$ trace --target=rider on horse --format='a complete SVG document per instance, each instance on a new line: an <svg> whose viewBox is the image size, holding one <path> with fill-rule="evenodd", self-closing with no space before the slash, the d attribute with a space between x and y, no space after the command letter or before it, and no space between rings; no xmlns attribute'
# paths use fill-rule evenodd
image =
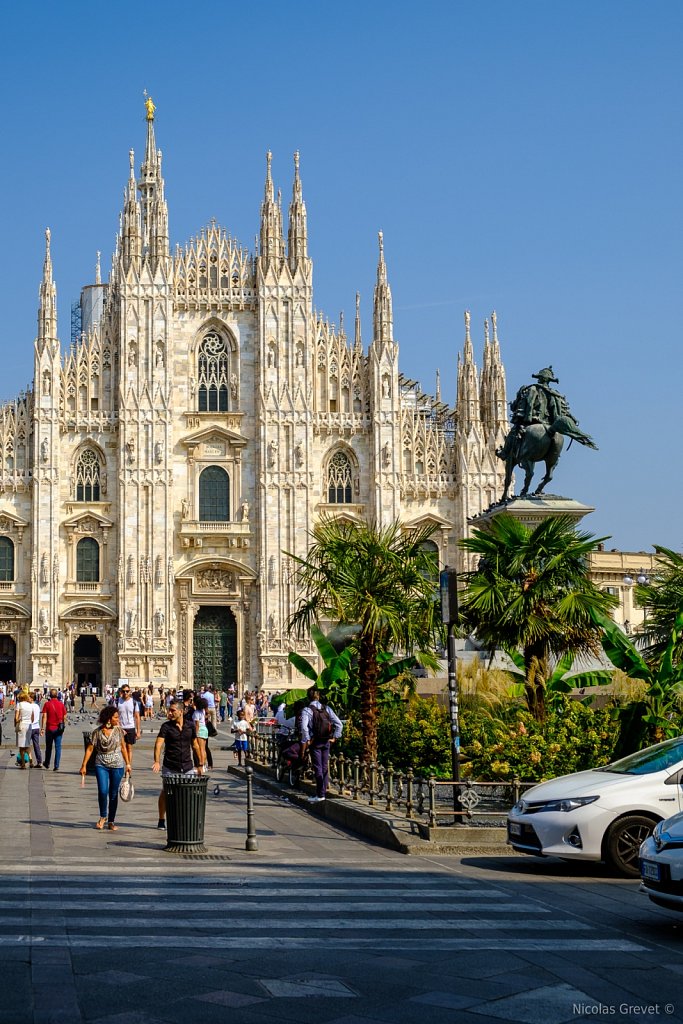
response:
<svg viewBox="0 0 683 1024"><path fill-rule="evenodd" d="M560 416L568 416L578 424L572 415L565 397L548 385L559 382L553 373L552 365L531 376L539 383L522 386L510 406L512 415L511 420L511 428L502 447L496 450L496 455L505 462L510 458L516 463L525 430L530 424L539 423L549 427Z"/></svg>

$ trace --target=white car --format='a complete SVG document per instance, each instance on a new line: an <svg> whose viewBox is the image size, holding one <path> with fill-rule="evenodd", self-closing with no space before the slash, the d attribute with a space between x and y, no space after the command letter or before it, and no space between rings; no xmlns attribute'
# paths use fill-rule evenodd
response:
<svg viewBox="0 0 683 1024"><path fill-rule="evenodd" d="M658 905L683 912L683 813L679 813L664 821L657 824L652 835L645 840L640 849L641 891L649 896L652 901Z"/></svg>
<svg viewBox="0 0 683 1024"><path fill-rule="evenodd" d="M528 790L508 815L508 842L516 851L538 855L590 861L606 861L620 873L632 877L639 877L639 849L658 822L683 810L683 736L647 748L601 768L576 773L545 782Z"/></svg>

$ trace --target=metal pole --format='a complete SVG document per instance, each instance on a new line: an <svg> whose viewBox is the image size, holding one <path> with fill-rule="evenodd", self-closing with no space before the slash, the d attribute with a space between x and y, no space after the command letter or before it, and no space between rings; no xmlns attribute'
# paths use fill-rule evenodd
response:
<svg viewBox="0 0 683 1024"><path fill-rule="evenodd" d="M253 786L253 768L247 767L245 772L246 776L247 794L247 837L245 845L246 851L253 852L258 850L258 845L254 823Z"/></svg>
<svg viewBox="0 0 683 1024"><path fill-rule="evenodd" d="M457 679L457 660L454 631L454 624L451 620L448 627L448 684L451 738L452 774L454 783L453 790L453 808L456 813L454 819L456 823L462 820L461 815L462 808L458 784L460 780L460 744L459 709Z"/></svg>

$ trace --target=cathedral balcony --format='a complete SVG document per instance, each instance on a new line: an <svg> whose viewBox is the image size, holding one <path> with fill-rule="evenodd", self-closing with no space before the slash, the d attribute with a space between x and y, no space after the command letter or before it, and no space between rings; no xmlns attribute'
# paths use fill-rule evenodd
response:
<svg viewBox="0 0 683 1024"><path fill-rule="evenodd" d="M80 596L87 595L105 599L112 596L112 589L108 581L92 582L83 582L67 581L64 590L64 597Z"/></svg>
<svg viewBox="0 0 683 1024"><path fill-rule="evenodd" d="M213 545L219 544L225 547L249 547L251 542L251 530L249 522L183 520L179 531L182 545L185 549L192 546L201 548L205 543Z"/></svg>
<svg viewBox="0 0 683 1024"><path fill-rule="evenodd" d="M10 594L16 597L25 597L27 594L27 590L22 581L0 581L0 593L5 594Z"/></svg>

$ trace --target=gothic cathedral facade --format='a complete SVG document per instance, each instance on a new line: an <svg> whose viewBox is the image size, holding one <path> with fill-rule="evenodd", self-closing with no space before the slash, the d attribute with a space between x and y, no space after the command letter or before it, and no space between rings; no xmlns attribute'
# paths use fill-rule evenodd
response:
<svg viewBox="0 0 683 1024"><path fill-rule="evenodd" d="M0 409L0 678L61 686L75 678L101 687L123 676L139 684L194 686L207 682L276 689L293 684L286 624L298 601L290 553L305 556L314 523L322 515L433 525L440 564L459 564L458 539L466 533L468 519L492 503L501 489L502 464L494 455L507 427L505 384L494 315L485 325L483 369L476 368L467 313L464 348L458 358L456 408L441 401L438 373L434 397L400 373L392 320L392 301L381 234L370 344L363 348L358 297L353 338L314 311L305 206L297 153L286 235L268 161L257 251L250 253L212 222L186 245L171 252L160 153L156 146L153 108L148 106L145 156L136 180L133 155L110 279L82 289L82 333L64 354L59 344L49 230L40 291L33 388Z"/></svg>

